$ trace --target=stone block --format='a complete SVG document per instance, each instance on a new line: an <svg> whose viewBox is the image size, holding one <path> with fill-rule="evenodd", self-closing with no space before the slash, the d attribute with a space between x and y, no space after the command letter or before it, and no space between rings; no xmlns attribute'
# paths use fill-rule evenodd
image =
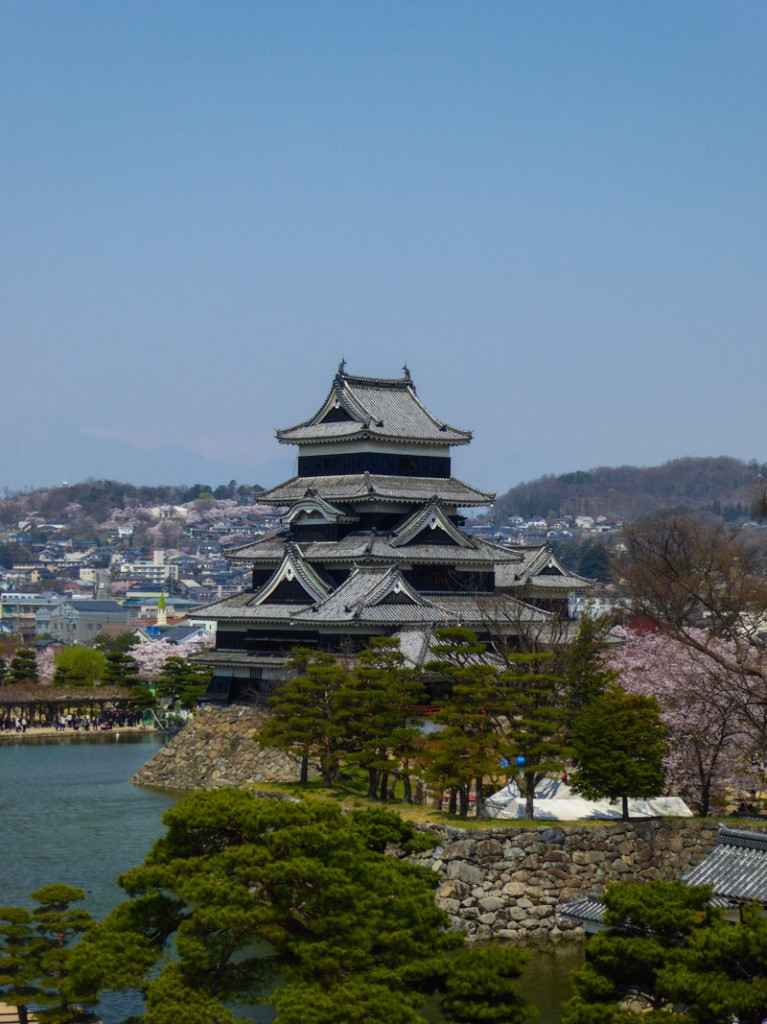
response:
<svg viewBox="0 0 767 1024"><path fill-rule="evenodd" d="M474 855L478 861L495 863L503 858L503 844L497 840L488 839L476 843Z"/></svg>
<svg viewBox="0 0 767 1024"><path fill-rule="evenodd" d="M476 845L475 841L470 839L456 841L445 846L443 857L444 861L466 860L473 859Z"/></svg>
<svg viewBox="0 0 767 1024"><path fill-rule="evenodd" d="M450 878L457 878L470 885L480 885L484 880L484 874L480 868L461 860L451 860L447 865L446 875Z"/></svg>
<svg viewBox="0 0 767 1024"><path fill-rule="evenodd" d="M441 883L437 891L439 897L445 899L454 899L461 900L467 897L470 892L470 887L459 879L447 879Z"/></svg>
<svg viewBox="0 0 767 1024"><path fill-rule="evenodd" d="M517 897L525 895L527 891L527 887L525 884L518 882L510 882L502 887L502 891L504 895L511 897Z"/></svg>

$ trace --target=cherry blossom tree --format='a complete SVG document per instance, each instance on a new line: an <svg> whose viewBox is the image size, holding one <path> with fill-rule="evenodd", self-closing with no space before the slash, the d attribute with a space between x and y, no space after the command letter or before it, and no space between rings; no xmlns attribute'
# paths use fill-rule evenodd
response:
<svg viewBox="0 0 767 1024"><path fill-rule="evenodd" d="M669 739L669 752L664 765L668 784L703 815L724 798L726 791L754 789L755 780L752 758L763 746L765 733L749 679L741 673L724 667L736 658L727 641L700 637L698 646L690 646L661 631L621 631L622 642L611 655L611 666L620 674L620 685L629 692L655 697L661 708ZM713 657L704 652L712 647Z"/></svg>
<svg viewBox="0 0 767 1024"><path fill-rule="evenodd" d="M51 684L52 682L55 669L55 656L54 651L50 646L41 650L37 651L36 656L38 677L41 684Z"/></svg>
<svg viewBox="0 0 767 1024"><path fill-rule="evenodd" d="M178 654L178 648L165 639L159 639L139 644L131 648L130 654L139 667L139 675L142 680L153 681L159 678L166 660Z"/></svg>

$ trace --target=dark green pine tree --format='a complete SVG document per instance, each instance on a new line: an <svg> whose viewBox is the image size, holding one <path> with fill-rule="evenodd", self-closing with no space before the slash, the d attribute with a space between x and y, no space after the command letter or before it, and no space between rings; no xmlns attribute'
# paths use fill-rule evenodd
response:
<svg viewBox="0 0 767 1024"><path fill-rule="evenodd" d="M344 743L346 760L365 769L368 775L368 797L386 799L389 791L389 780L394 775L403 781L405 802L412 802L410 765L419 751L421 734L419 729L409 725L414 707L424 701L424 688L419 674L404 665L404 659L396 639L380 637L372 639L368 647L360 653L357 666L348 676L339 697L343 710L343 723L346 736Z"/></svg>
<svg viewBox="0 0 767 1024"><path fill-rule="evenodd" d="M384 852L390 843L408 852L431 844L410 825L384 809L346 813L327 801L266 801L238 789L195 792L166 813L167 834L155 843L144 865L124 873L119 882L130 897L89 933L73 952L73 983L89 992L132 986L146 989L147 1020L155 1024L231 1024L235 1018L225 1004L274 1003L278 1024L425 1024L425 995L444 989L454 965L450 953L464 943L462 934L449 930L447 917L434 902L435 874Z"/></svg>
<svg viewBox="0 0 767 1024"><path fill-rule="evenodd" d="M622 819L628 820L628 798L650 798L662 794L665 784L663 761L667 752L666 733L657 701L651 697L629 694L615 685L607 693L587 704L576 718L573 727L573 757L576 769L572 784L574 790L589 799L622 799Z"/></svg>
<svg viewBox="0 0 767 1024"><path fill-rule="evenodd" d="M103 671L102 680L106 685L132 686L138 684L139 667L134 658L124 650L117 649L109 651L106 655L106 663Z"/></svg>
<svg viewBox="0 0 767 1024"><path fill-rule="evenodd" d="M273 714L264 724L258 734L259 742L290 752L301 759L301 782L308 782L308 769L311 762L319 768L324 784L330 788L338 779L344 753L348 747L347 734L347 715L340 694L348 680L348 672L329 655L310 651L298 651L294 657L294 664L300 667L302 674L282 683L268 703Z"/></svg>
<svg viewBox="0 0 767 1024"><path fill-rule="evenodd" d="M662 977L679 979L684 964L689 962L688 946L693 936L710 932L721 920L721 910L711 905L711 890L705 887L689 887L680 882L645 882L610 883L601 898L606 907L604 922L608 927L589 939L586 964L573 975L576 995L563 1009L563 1024L643 1024L647 1022L688 1021L692 1024L730 1024L735 1016L729 1011L701 1017L689 1012L677 1015L674 1010L677 999L672 993L674 986L662 982ZM744 1024L757 1024L761 1018L740 1018Z"/></svg>
<svg viewBox="0 0 767 1024"><path fill-rule="evenodd" d="M767 921L762 905L752 904L742 906L739 921L735 924L717 919L706 928L696 927L689 935L683 955L670 959L658 972L657 983L659 990L665 993L670 1003L687 1006L687 1019L697 1024L731 1024L734 1020L746 1024L762 1024L767 1006Z"/></svg>
<svg viewBox="0 0 767 1024"><path fill-rule="evenodd" d="M34 650L26 646L18 649L11 659L8 672L7 685L15 685L39 682L36 657Z"/></svg>
<svg viewBox="0 0 767 1024"><path fill-rule="evenodd" d="M525 1024L535 1020L535 1010L519 993L516 985L529 958L528 954L517 947L505 944L489 943L461 950L453 959L445 987L446 993L440 1004L442 1019L450 1024Z"/></svg>
<svg viewBox="0 0 767 1024"><path fill-rule="evenodd" d="M53 884L37 890L31 895L37 906L30 910L22 907L0 907L0 995L5 1002L17 1008L19 1021L24 1024L29 1020L29 1003L34 1005L35 1020L51 1024L85 1024L99 1018L86 1007L96 998L84 998L75 993L69 979L69 961L73 941L88 931L95 924L90 914L72 905L86 899L84 890L65 885Z"/></svg>
<svg viewBox="0 0 767 1024"><path fill-rule="evenodd" d="M521 792L525 799L525 817L532 820L534 813L535 788L551 771L561 771L569 754L565 740L565 726L566 716L562 701L562 676L556 672L555 654L547 652L513 653L510 667L499 676L497 690L494 701L498 724L503 736L501 752L511 771L516 773Z"/></svg>
<svg viewBox="0 0 767 1024"><path fill-rule="evenodd" d="M6 662L4 658L0 656L0 686L7 685L8 681L8 668Z"/></svg>
<svg viewBox="0 0 767 1024"><path fill-rule="evenodd" d="M430 650L434 656L426 665L427 670L440 675L447 685L449 694L431 720L445 727L430 736L426 748L430 763L429 775L437 782L442 772L444 783L458 794L460 814L467 814L470 786L474 785L476 817L484 817L484 777L497 772L500 761L500 737L496 726L497 710L494 701L497 695L498 669L487 657L487 646L471 631L457 626L436 631L436 642Z"/></svg>
<svg viewBox="0 0 767 1024"><path fill-rule="evenodd" d="M179 706L186 709L194 708L207 690L211 676L211 670L194 664L181 657L173 656L166 659L155 687L156 697L169 701L171 707Z"/></svg>

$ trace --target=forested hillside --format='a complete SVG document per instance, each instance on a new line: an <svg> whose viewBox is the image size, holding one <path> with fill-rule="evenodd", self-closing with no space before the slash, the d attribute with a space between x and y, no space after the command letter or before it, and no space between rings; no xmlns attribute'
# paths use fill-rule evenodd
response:
<svg viewBox="0 0 767 1024"><path fill-rule="evenodd" d="M516 515L533 518L571 514L631 519L659 509L676 508L711 511L729 520L750 515L756 496L767 478L767 464L721 456L717 457L676 459L656 467L601 467L590 470L543 476L537 480L517 485L496 500L498 517Z"/></svg>
<svg viewBox="0 0 767 1024"><path fill-rule="evenodd" d="M244 502L252 501L255 494L264 489L259 485L241 485L234 481L214 487L203 482L190 487L164 486L136 486L109 480L89 480L81 483L13 494L7 493L0 501L0 524L18 521L33 513L49 521L68 519L68 511L75 505L78 509L78 514L96 520L106 520L115 510L129 510L151 505L181 505L197 499L202 495L211 495L217 499L233 499Z"/></svg>

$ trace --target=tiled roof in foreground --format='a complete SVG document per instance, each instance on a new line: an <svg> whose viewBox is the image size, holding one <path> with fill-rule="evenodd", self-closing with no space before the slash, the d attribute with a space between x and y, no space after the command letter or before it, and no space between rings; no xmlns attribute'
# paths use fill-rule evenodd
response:
<svg viewBox="0 0 767 1024"><path fill-rule="evenodd" d="M715 846L702 861L683 876L683 881L690 885L710 885L716 895L741 902L756 901L767 905L767 835L729 828L720 824Z"/></svg>
<svg viewBox="0 0 767 1024"><path fill-rule="evenodd" d="M726 909L742 903L756 902L767 906L767 834L735 829L720 824L715 845L697 865L681 877L688 886L708 885L713 891L712 904ZM561 916L580 921L586 927L602 924L606 910L599 893L590 893L584 896L558 906L557 913Z"/></svg>
<svg viewBox="0 0 767 1024"><path fill-rule="evenodd" d="M288 505L301 500L310 492L321 492L327 502L352 502L355 506L359 503L370 502L421 503L435 496L444 503L459 507L486 506L493 502L494 494L481 491L455 478L414 477L360 474L314 477L296 477L259 494L259 502L275 505Z"/></svg>

